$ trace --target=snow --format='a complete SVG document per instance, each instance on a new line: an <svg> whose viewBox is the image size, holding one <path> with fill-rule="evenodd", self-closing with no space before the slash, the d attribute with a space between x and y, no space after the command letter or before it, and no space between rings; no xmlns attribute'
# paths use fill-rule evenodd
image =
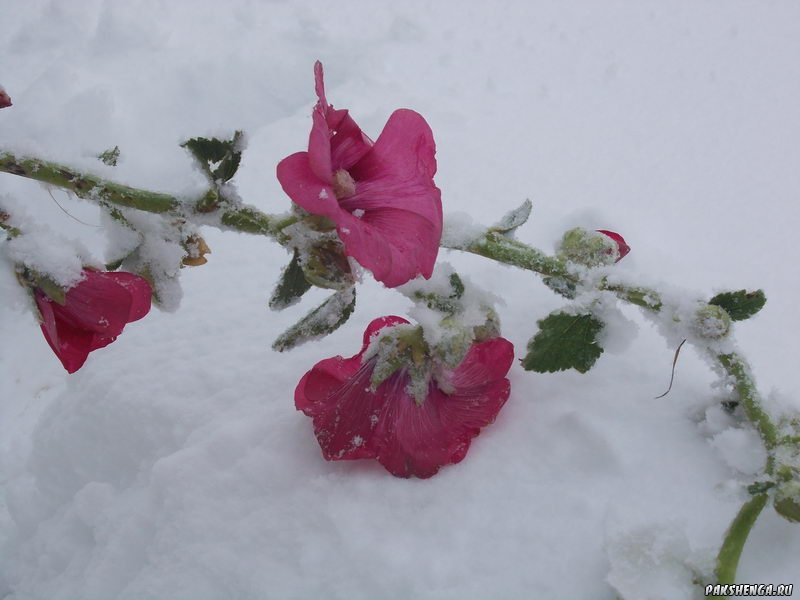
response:
<svg viewBox="0 0 800 600"><path fill-rule="evenodd" d="M714 3L510 1L491 3L353 1L322 12L314 2L202 2L4 1L0 26L0 78L15 106L0 111L0 147L29 152L126 183L187 198L202 193L207 184L179 143L190 137L244 129L249 140L236 181L241 199L273 214L289 209L273 171L281 158L306 149L314 101L313 62L325 64L328 101L349 111L366 132L378 132L396 107L410 107L426 117L434 132L448 241L460 247L529 197L537 210L515 236L549 252L572 226L618 231L633 249L612 271L621 279L658 287L687 329L662 333L634 307L620 306L603 334L609 347L589 373L538 375L511 368L512 395L497 420L475 440L465 460L427 481L394 479L377 464L324 462L308 419L293 408L294 386L321 358L357 353L365 326L376 316L409 313L410 301L364 275L351 321L324 340L279 354L269 348L274 339L331 294L313 288L298 305L278 313L266 310L272 285L288 259L286 251L265 238L201 228L214 255L200 268L178 269L180 242L153 228L139 258L157 263L167 281L178 272L183 297L175 313L153 311L68 377L45 342L5 257L0 280L0 599L57 599L456 598L692 598L694 573L709 574L715 551L762 458L750 432L718 406L725 395L701 354L687 343L680 356L673 390L663 399L675 348L687 334L696 302L723 290L763 287L769 300L760 314L731 328L775 414L800 409L796 362L800 251L797 242L800 136L800 7L792 3ZM139 238L104 240L109 224L89 202L57 198L85 226L63 214L40 184L0 174L2 205L14 216L56 231L39 245L48 269L75 274L73 239L96 264L134 248ZM439 259L506 302L497 306L504 333L522 357L538 320L566 303L532 275L455 251L442 251ZM800 532L767 507L747 543L738 574L741 583L799 583ZM95 156L119 144L119 166L104 166ZM0 252L33 257L32 251L3 243ZM177 305L177 287L164 292Z"/></svg>

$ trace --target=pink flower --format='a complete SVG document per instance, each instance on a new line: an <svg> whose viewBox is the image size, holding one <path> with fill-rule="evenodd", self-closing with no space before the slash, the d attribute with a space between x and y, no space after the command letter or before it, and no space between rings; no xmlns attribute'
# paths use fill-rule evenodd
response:
<svg viewBox="0 0 800 600"><path fill-rule="evenodd" d="M284 190L295 203L310 213L327 217L335 223L348 255L353 257L387 287L396 287L421 274L427 279L431 276L437 254L442 231L442 210L440 192L432 179L436 172L435 145L430 128L422 116L412 110L402 109L394 111L374 145L344 109L336 110L326 102L322 66L318 61L315 65L316 92L319 99L312 114L313 123L307 152L298 152L282 160L277 167L277 176Z"/></svg>
<svg viewBox="0 0 800 600"><path fill-rule="evenodd" d="M457 463L465 457L472 439L479 434L481 428L493 422L509 396L510 385L506 376L513 360L513 346L507 339L497 338L473 344L461 364L454 369L442 369L429 383L427 397L419 404L407 389L410 378L405 368L397 371L372 391L370 385L377 358L362 359L372 337L383 328L408 322L400 317L389 316L374 320L365 331L361 352L349 359L338 356L321 361L303 376L295 391L296 408L312 418L317 439L327 460L377 459L389 472L398 477L431 478L443 465Z"/></svg>
<svg viewBox="0 0 800 600"><path fill-rule="evenodd" d="M12 106L12 102L11 99L4 89L0 85L0 109Z"/></svg>
<svg viewBox="0 0 800 600"><path fill-rule="evenodd" d="M48 343L67 371L72 374L83 365L90 352L108 345L120 335L126 324L144 317L150 311L152 290L149 283L139 275L123 272L103 272L84 269L82 281L66 291L64 305L59 304L47 296L39 289L35 290L36 302L42 317L41 328Z"/></svg>
<svg viewBox="0 0 800 600"><path fill-rule="evenodd" d="M619 234L615 232L607 230L597 230L597 232L605 235L615 241L617 245L618 249L618 257L615 262L619 262L623 258L629 253L631 249L625 241L623 237Z"/></svg>

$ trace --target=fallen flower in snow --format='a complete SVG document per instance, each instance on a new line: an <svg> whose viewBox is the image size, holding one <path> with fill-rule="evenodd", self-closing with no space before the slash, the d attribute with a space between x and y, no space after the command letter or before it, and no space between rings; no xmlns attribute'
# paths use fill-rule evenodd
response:
<svg viewBox="0 0 800 600"><path fill-rule="evenodd" d="M0 86L0 109L12 106L12 102L11 99L2 86Z"/></svg>
<svg viewBox="0 0 800 600"><path fill-rule="evenodd" d="M510 385L506 375L513 361L513 346L508 340L498 337L473 344L460 364L452 370L437 364L427 385L427 394L421 398L415 397L408 367L400 367L374 388L372 381L379 357L366 352L373 339L382 329L408 325L408 321L395 315L373 320L365 331L361 352L349 358L338 356L321 361L303 376L295 391L296 408L312 418L317 439L327 460L377 459L394 476L427 478L433 476L442 465L458 463L465 457L472 439L479 434L481 428L493 422L509 396Z"/></svg>
<svg viewBox="0 0 800 600"><path fill-rule="evenodd" d="M143 318L150 311L152 290L149 283L139 275L123 272L103 272L84 269L83 278L79 283L65 292L63 305L49 297L40 288L34 291L36 302L42 318L41 328L48 343L69 373L74 373L84 364L90 352L108 345L120 335L126 324Z"/></svg>
<svg viewBox="0 0 800 600"><path fill-rule="evenodd" d="M325 97L322 66L318 61L315 65L316 92L319 99L314 109L308 152L298 152L282 160L277 167L277 176L284 190L295 203L312 214L325 216L334 222L347 253L372 272L376 279L389 287L396 287L418 276L430 277L435 263L442 231L441 193L432 180L436 172L435 143L430 128L422 116L412 110L402 109L393 112L375 144L368 138L344 109L335 110Z"/></svg>
<svg viewBox="0 0 800 600"><path fill-rule="evenodd" d="M615 232L607 230L597 230L597 232L605 235L613 240L617 244L618 250L618 256L614 262L618 262L623 258L629 253L631 249L629 245L625 242L624 238L619 234Z"/></svg>

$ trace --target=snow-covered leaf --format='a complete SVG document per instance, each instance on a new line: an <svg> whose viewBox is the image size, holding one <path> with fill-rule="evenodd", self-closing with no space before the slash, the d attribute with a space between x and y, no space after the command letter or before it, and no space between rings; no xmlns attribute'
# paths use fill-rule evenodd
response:
<svg viewBox="0 0 800 600"><path fill-rule="evenodd" d="M311 282L310 284L304 275L299 262L299 253L296 249L290 262L283 270L281 274L280 279L269 301L269 307L274 310L282 310L297 303L300 299L311 287Z"/></svg>
<svg viewBox="0 0 800 600"><path fill-rule="evenodd" d="M538 322L540 330L528 344L528 353L522 361L524 369L539 372L555 372L573 368L584 374L592 367L603 351L597 342L597 337L603 327L602 322L590 314L570 314L563 312L555 312Z"/></svg>
<svg viewBox="0 0 800 600"><path fill-rule="evenodd" d="M520 206L504 215L500 221L488 229L491 231L508 234L513 232L527 221L531 213L532 207L532 202L527 198Z"/></svg>
<svg viewBox="0 0 800 600"><path fill-rule="evenodd" d="M355 288L353 287L344 290L338 291L331 296L321 305L309 313L275 340L272 347L279 352L291 349L310 340L320 338L331 333L347 321L355 307L356 296Z"/></svg>
<svg viewBox="0 0 800 600"><path fill-rule="evenodd" d="M112 148L108 149L104 151L98 155L98 159L105 164L109 166L117 166L120 153L119 145Z"/></svg>
<svg viewBox="0 0 800 600"><path fill-rule="evenodd" d="M748 319L756 314L762 309L766 302L766 297L762 289L751 292L743 289L733 292L724 292L716 295L708 303L719 306L727 312L731 319L735 321Z"/></svg>
<svg viewBox="0 0 800 600"><path fill-rule="evenodd" d="M198 162L202 169L212 181L229 181L235 174L239 166L241 158L241 150L240 143L244 134L240 131L236 131L230 140L222 140L215 138L192 138L183 143L182 147L186 148Z"/></svg>

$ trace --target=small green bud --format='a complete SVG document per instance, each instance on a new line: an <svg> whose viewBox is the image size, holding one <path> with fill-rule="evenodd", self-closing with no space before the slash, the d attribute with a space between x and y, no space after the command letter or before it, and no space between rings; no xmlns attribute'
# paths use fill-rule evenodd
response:
<svg viewBox="0 0 800 600"><path fill-rule="evenodd" d="M557 251L558 255L566 260L589 267L614 264L620 255L615 242L605 235L578 227L568 230L563 237Z"/></svg>
<svg viewBox="0 0 800 600"><path fill-rule="evenodd" d="M715 305L704 305L696 312L693 326L695 331L699 336L710 339L720 339L724 337L729 333L732 321L729 315L722 307Z"/></svg>

